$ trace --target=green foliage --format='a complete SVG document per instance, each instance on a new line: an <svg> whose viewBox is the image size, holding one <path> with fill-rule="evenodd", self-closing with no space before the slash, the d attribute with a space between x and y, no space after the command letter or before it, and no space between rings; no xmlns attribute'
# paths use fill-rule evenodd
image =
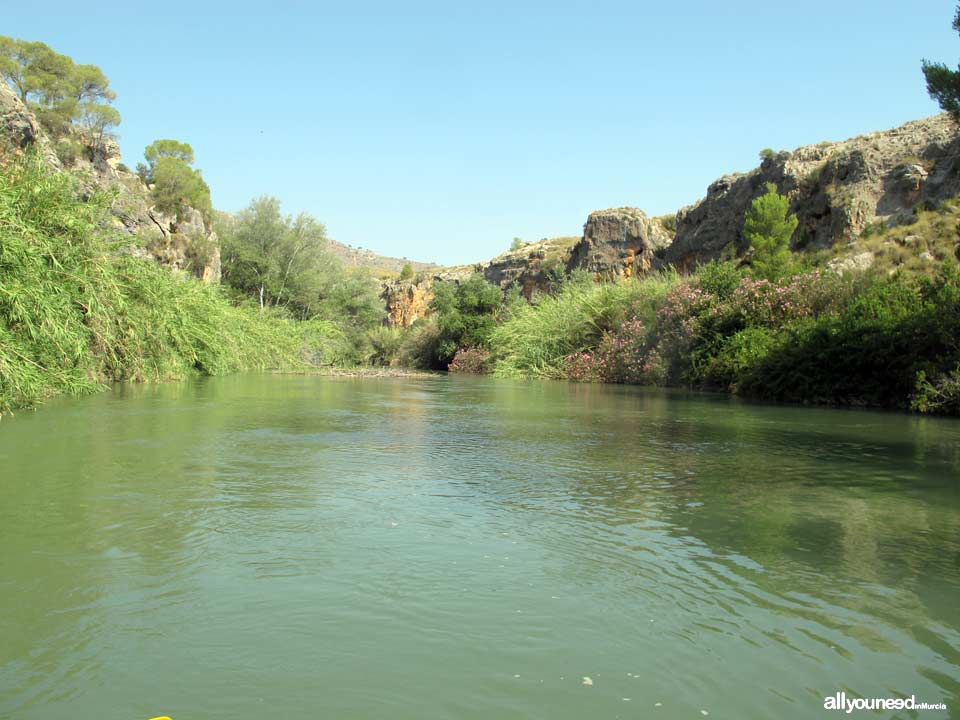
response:
<svg viewBox="0 0 960 720"><path fill-rule="evenodd" d="M701 355L702 364L698 369L700 385L727 390L736 390L741 378L760 365L777 346L782 337L775 329L763 326L750 326L727 336L721 336L715 345L712 353L705 353Z"/></svg>
<svg viewBox="0 0 960 720"><path fill-rule="evenodd" d="M380 295L380 284L366 269L355 269L350 272L337 271L332 275L325 276L316 296L315 316L335 322L344 329L353 348L352 363L364 363L369 361L369 355L377 352L376 346L370 346L371 333L381 326L386 318L386 311ZM337 267L336 260L332 259L332 267Z"/></svg>
<svg viewBox="0 0 960 720"><path fill-rule="evenodd" d="M503 377L536 377L590 381L680 385L737 392L752 397L793 402L912 408L919 411L960 414L960 267L945 262L934 275L845 275L815 270L775 282L742 276L733 263L709 263L687 278L664 276L603 285L568 284L555 296L541 296L536 303L516 305L491 335L489 347L495 363L494 374Z"/></svg>
<svg viewBox="0 0 960 720"><path fill-rule="evenodd" d="M120 123L120 114L114 107L101 103L89 103L81 106L80 113L80 121L87 130L91 146L95 159L104 152L106 140L113 136L108 130Z"/></svg>
<svg viewBox="0 0 960 720"><path fill-rule="evenodd" d="M366 340L369 350L366 360L367 364L386 367L396 364L404 336L402 328L383 325L378 325L367 331Z"/></svg>
<svg viewBox="0 0 960 720"><path fill-rule="evenodd" d="M145 182L153 185L151 196L156 208L164 213L180 216L186 206L199 210L207 223L211 222L213 212L210 191L199 170L191 167L194 160L193 149L189 144L170 139L161 139L155 141L145 148L144 154L147 164L139 163L136 171Z"/></svg>
<svg viewBox="0 0 960 720"><path fill-rule="evenodd" d="M378 283L370 274L361 270L345 272L336 257L329 252L325 226L304 212L295 217L282 214L279 199L265 196L256 199L234 218L221 217L216 227L221 240L222 281L254 300L261 309L282 308L297 319L321 318L337 324L345 331L345 344L341 349L343 362L363 362L380 352L367 334L383 322L385 313Z"/></svg>
<svg viewBox="0 0 960 720"><path fill-rule="evenodd" d="M478 272L462 283L438 282L433 286L434 298L431 303L431 309L437 314L438 342L435 353L436 360L442 367L448 365L460 347L485 347L496 323L496 315L503 307L504 299L501 289L487 282Z"/></svg>
<svg viewBox="0 0 960 720"><path fill-rule="evenodd" d="M409 263L403 264L399 277L400 281L411 281L414 277L414 272L412 267Z"/></svg>
<svg viewBox="0 0 960 720"><path fill-rule="evenodd" d="M938 413L954 415L960 415L960 363L953 370L945 371L934 371L929 378L926 371L920 371L917 376L914 396L910 407L917 411L925 413Z"/></svg>
<svg viewBox="0 0 960 720"><path fill-rule="evenodd" d="M194 152L190 144L172 139L158 139L145 148L144 155L150 168L154 167L156 163L160 158L167 157L172 157L180 160L189 165L194 164Z"/></svg>
<svg viewBox="0 0 960 720"><path fill-rule="evenodd" d="M212 213L212 205L209 188L199 170L192 169L181 159L173 157L161 157L157 161L152 173L153 186L151 197L157 209L168 214L180 216L186 206L192 207L200 211L206 221L210 220Z"/></svg>
<svg viewBox="0 0 960 720"><path fill-rule="evenodd" d="M722 300L728 299L740 285L742 277L740 270L731 262L723 262L715 260L700 266L696 270L694 276L695 282L702 290L715 296Z"/></svg>
<svg viewBox="0 0 960 720"><path fill-rule="evenodd" d="M309 317L317 313L321 288L340 270L335 260L328 252L325 226L305 213L295 217L283 215L278 198L264 196L254 200L233 220L216 226L222 243L222 270L224 282L255 297L261 307L291 305L298 316Z"/></svg>
<svg viewBox="0 0 960 720"><path fill-rule="evenodd" d="M922 64L922 69L926 82L928 92L931 98L937 101L943 110L950 113L955 120L960 122L960 67L956 70L952 70L943 63L935 63L924 60ZM952 26L954 30L960 33L960 5L956 9Z"/></svg>
<svg viewBox="0 0 960 720"><path fill-rule="evenodd" d="M765 148L759 152L760 161L770 160L774 158L776 154L772 148Z"/></svg>
<svg viewBox="0 0 960 720"><path fill-rule="evenodd" d="M93 132L93 141L101 143L107 130L120 122L119 113L110 106L116 96L109 86L109 81L96 65L78 65L69 57L56 52L42 42L31 42L0 35L0 75L17 93L23 102L33 110L46 130L55 136L63 135L73 123L77 123Z"/></svg>
<svg viewBox="0 0 960 720"><path fill-rule="evenodd" d="M398 364L405 367L425 369L436 369L441 367L436 353L440 340L436 316L431 316L416 321L403 333L397 356Z"/></svg>
<svg viewBox="0 0 960 720"><path fill-rule="evenodd" d="M566 377L567 357L596 347L605 332L619 327L630 315L650 320L658 304L678 279L673 273L648 277L642 281L632 280L611 283L567 282L557 295L541 296L535 304L520 303L512 306L504 322L492 332L489 344L494 361L494 375L501 377L536 377L557 379Z"/></svg>
<svg viewBox="0 0 960 720"><path fill-rule="evenodd" d="M786 275L794 265L789 245L798 223L796 216L789 213L789 199L777 193L775 185L768 183L766 194L755 199L745 217L744 236L752 249L751 266L754 276L774 280Z"/></svg>
<svg viewBox="0 0 960 720"><path fill-rule="evenodd" d="M62 137L55 143L54 148L56 154L62 165L66 168L70 168L74 166L79 158L82 157L84 150L82 143L71 137Z"/></svg>
<svg viewBox="0 0 960 720"><path fill-rule="evenodd" d="M924 381L929 377L944 379L960 364L960 274L955 267L944 267L936 278L885 277L874 280L838 311L788 328L788 339L745 378L741 386L745 394L798 402L821 402L906 408L915 392L920 391L920 399L915 402L916 409L938 409L930 391L924 392Z"/></svg>
<svg viewBox="0 0 960 720"><path fill-rule="evenodd" d="M98 389L104 380L162 380L197 373L222 373L245 369L300 366L333 360L330 353L343 334L327 320L299 323L231 306L218 289L120 252L125 242L111 234L109 218L110 195L96 192L85 201L79 201L75 184L70 175L51 173L40 159L29 154L0 169L0 412L35 403L55 394L88 392Z"/></svg>
<svg viewBox="0 0 960 720"><path fill-rule="evenodd" d="M194 163L194 151L190 145L173 139L158 139L145 148L144 157L147 163L138 165L138 172L143 180L148 183L154 183L154 174L157 163L161 158L174 158L189 166Z"/></svg>
<svg viewBox="0 0 960 720"><path fill-rule="evenodd" d="M511 242L510 249L512 251L516 251L522 249L527 243L518 237L514 237Z"/></svg>

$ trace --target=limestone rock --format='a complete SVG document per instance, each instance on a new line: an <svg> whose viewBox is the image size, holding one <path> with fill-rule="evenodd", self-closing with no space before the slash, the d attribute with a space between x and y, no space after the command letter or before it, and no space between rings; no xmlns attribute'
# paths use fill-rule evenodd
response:
<svg viewBox="0 0 960 720"><path fill-rule="evenodd" d="M843 274L847 272L859 272L869 269L873 264L875 260L874 254L868 250L851 256L843 257L831 261L826 265L829 269L839 274Z"/></svg>
<svg viewBox="0 0 960 720"><path fill-rule="evenodd" d="M896 225L911 221L914 207L922 203L935 203L960 193L960 133L948 115L943 114L907 123L899 127L834 143L826 142L772 155L750 173L724 176L709 186L705 198L679 213L675 239L665 255L666 261L686 271L697 263L716 258L725 252L744 253L746 244L742 234L744 217L754 198L763 193L768 182L791 199L791 211L798 213L799 225L793 239L794 248L825 247L857 239L871 222L881 221Z"/></svg>
<svg viewBox="0 0 960 720"><path fill-rule="evenodd" d="M433 298L430 278L412 281L403 281L397 280L385 282L381 295L388 313L388 321L391 326L408 327L415 321L430 314L429 304Z"/></svg>
<svg viewBox="0 0 960 720"><path fill-rule="evenodd" d="M81 197L88 197L98 190L109 190L115 194L111 210L116 228L125 234L135 236L138 243L128 251L139 257L152 257L163 264L190 271L208 281L218 282L220 278L220 255L218 237L207 228L200 212L192 208L184 208L177 218L165 216L153 209L149 190L137 175L123 165L119 146L113 138L101 138L94 142L82 128L72 128L59 142L81 147L83 151L70 160L71 168L64 168L55 151L54 146L33 114L5 82L0 81L0 139L15 152L21 152L32 146L38 149L49 166L58 171L75 170ZM2 156L4 143L0 143L0 160Z"/></svg>
<svg viewBox="0 0 960 720"><path fill-rule="evenodd" d="M5 82L0 79L0 138L16 152L20 152L33 145L37 147L48 164L55 169L60 169L60 164L49 140L43 132L35 116ZM4 149L0 146L0 158Z"/></svg>
<svg viewBox="0 0 960 720"><path fill-rule="evenodd" d="M589 216L585 225L582 239L572 248L567 265L569 269L583 269L594 273L599 276L617 276L628 277L647 272L660 264L656 254L670 246L672 236L659 221L649 217L637 208L623 207L592 212Z"/></svg>

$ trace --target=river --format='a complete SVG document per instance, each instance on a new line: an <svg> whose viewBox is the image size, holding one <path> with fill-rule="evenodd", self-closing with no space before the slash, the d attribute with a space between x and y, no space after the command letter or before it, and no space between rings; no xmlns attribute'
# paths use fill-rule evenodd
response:
<svg viewBox="0 0 960 720"><path fill-rule="evenodd" d="M960 421L895 414L750 405L729 398L622 387L469 378L371 379L244 375L175 384L121 387L97 396L59 400L0 422L0 717L28 720L140 720L162 714L177 720L296 718L664 718L796 718L848 716L822 709L826 695L910 696L960 709ZM950 709L919 714L921 718L949 717Z"/></svg>

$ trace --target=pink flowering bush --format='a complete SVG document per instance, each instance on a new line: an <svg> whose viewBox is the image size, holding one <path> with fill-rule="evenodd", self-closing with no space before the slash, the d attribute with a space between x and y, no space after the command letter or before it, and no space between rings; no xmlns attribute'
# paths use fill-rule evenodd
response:
<svg viewBox="0 0 960 720"><path fill-rule="evenodd" d="M448 371L452 373L477 374L486 374L490 371L489 354L488 350L481 348L474 347L470 348L460 348L456 352L448 367Z"/></svg>
<svg viewBox="0 0 960 720"><path fill-rule="evenodd" d="M659 353L651 343L655 340L643 322L635 317L624 322L614 331L605 332L594 352L581 352L570 355L566 360L567 379L588 382L599 382L629 384L664 384L666 377L666 367Z"/></svg>
<svg viewBox="0 0 960 720"><path fill-rule="evenodd" d="M777 282L761 279L755 280L745 277L733 292L725 309L726 315L740 318L744 327L758 326L782 329L793 321L817 317L840 309L850 287L837 274L814 271Z"/></svg>
<svg viewBox="0 0 960 720"><path fill-rule="evenodd" d="M599 369L599 364L597 354L589 352L578 352L565 357L564 366L566 378L573 381L582 382L603 382Z"/></svg>

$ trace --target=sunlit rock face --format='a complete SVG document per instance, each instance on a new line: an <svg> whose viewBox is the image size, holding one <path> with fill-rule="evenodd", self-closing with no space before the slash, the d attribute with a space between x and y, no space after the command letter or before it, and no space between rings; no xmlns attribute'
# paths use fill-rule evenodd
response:
<svg viewBox="0 0 960 720"><path fill-rule="evenodd" d="M75 171L81 195L87 196L98 190L110 190L115 198L111 210L115 226L120 232L136 237L136 242L127 251L144 258L152 258L162 264L189 272L209 282L220 282L220 241L198 210L186 206L176 217L158 212L152 205L150 190L139 177L123 164L119 146L112 138L101 138L95 143L82 129L73 128L55 143L51 141L34 115L4 81L0 81L0 161L4 153L20 153L32 148L36 149L51 168L57 171ZM72 142L79 146L81 150L65 162L57 156L57 147Z"/></svg>
<svg viewBox="0 0 960 720"><path fill-rule="evenodd" d="M672 236L658 219L648 217L643 211L636 208L624 207L597 211L590 214L585 225L582 239L572 248L567 265L569 269L580 269L594 273L599 277L630 277L647 272L660 264L657 255L669 246Z"/></svg>
<svg viewBox="0 0 960 720"><path fill-rule="evenodd" d="M430 303L433 298L430 278L412 281L393 280L385 282L381 296L384 301L387 311L389 324L401 327L409 327L417 320L430 314Z"/></svg>
<svg viewBox="0 0 960 720"><path fill-rule="evenodd" d="M676 236L664 255L665 260L682 271L691 269L698 263L723 256L740 254L747 249L742 233L744 218L754 198L764 193L769 182L781 193L788 196L799 223L792 242L794 249L819 248L854 241L874 222L893 224L910 222L915 206L935 203L960 193L960 138L956 124L945 114L907 123L894 129L863 135L840 142L825 142L788 151L767 153L760 166L749 173L726 175L711 183L703 200L678 212Z"/></svg>

